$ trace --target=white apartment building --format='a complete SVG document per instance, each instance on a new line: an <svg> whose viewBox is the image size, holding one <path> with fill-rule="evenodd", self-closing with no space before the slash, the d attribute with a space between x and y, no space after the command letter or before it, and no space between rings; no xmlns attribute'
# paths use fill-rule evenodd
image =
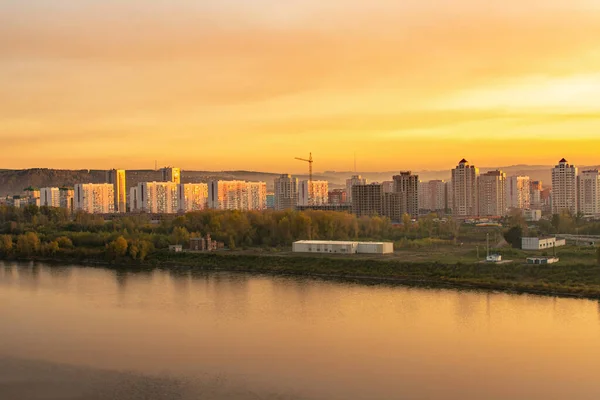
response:
<svg viewBox="0 0 600 400"><path fill-rule="evenodd" d="M582 171L578 177L578 199L579 203L578 208L579 212L586 216L592 216L596 217L600 216L600 174L598 170L588 170L586 171Z"/></svg>
<svg viewBox="0 0 600 400"><path fill-rule="evenodd" d="M275 202L274 206L275 210L279 210L294 209L298 201L298 182L297 178L293 178L288 174L283 174L274 180L274 190Z"/></svg>
<svg viewBox="0 0 600 400"><path fill-rule="evenodd" d="M328 181L314 181L305 180L300 183L298 198L298 206L313 206L324 205L328 203Z"/></svg>
<svg viewBox="0 0 600 400"><path fill-rule="evenodd" d="M478 184L479 192L478 204L479 206L479 216L502 216L506 214L506 174L498 170L490 171L484 174L480 175Z"/></svg>
<svg viewBox="0 0 600 400"><path fill-rule="evenodd" d="M573 165L568 164L567 160L563 158L559 162L552 170L552 214L559 214L565 210L570 212L574 215L578 213L577 188L577 177L578 169Z"/></svg>
<svg viewBox="0 0 600 400"><path fill-rule="evenodd" d="M353 175L351 178L346 180L346 200L348 203L352 203L352 186L357 185L366 185L367 183L367 179L362 177L361 175Z"/></svg>
<svg viewBox="0 0 600 400"><path fill-rule="evenodd" d="M262 210L266 209L266 201L267 191L265 182L228 181L211 181L208 185L208 205L210 209L229 210L240 210L244 211L253 210Z"/></svg>
<svg viewBox="0 0 600 400"><path fill-rule="evenodd" d="M478 200L479 194L478 185L479 169L474 166L469 165L468 160L462 159L456 168L452 170L452 203L453 215L460 217L477 216L479 211L478 208Z"/></svg>
<svg viewBox="0 0 600 400"><path fill-rule="evenodd" d="M530 178L527 176L511 176L506 179L506 208L529 209L531 205L531 189Z"/></svg>
<svg viewBox="0 0 600 400"><path fill-rule="evenodd" d="M53 207L60 207L60 189L57 187L48 187L40 189L40 206Z"/></svg>
<svg viewBox="0 0 600 400"><path fill-rule="evenodd" d="M136 193L137 199L137 211L143 211L141 212L164 214L177 213L179 209L178 204L178 184L174 182L142 182L138 184Z"/></svg>
<svg viewBox="0 0 600 400"><path fill-rule="evenodd" d="M89 183L87 184L76 184L74 190L74 211L82 211L90 213L114 213L114 185L106 183L96 184Z"/></svg>
<svg viewBox="0 0 600 400"><path fill-rule="evenodd" d="M188 212L204 210L207 206L208 202L208 185L205 183L191 183L187 184L179 184L177 189L178 191L178 207L180 212Z"/></svg>

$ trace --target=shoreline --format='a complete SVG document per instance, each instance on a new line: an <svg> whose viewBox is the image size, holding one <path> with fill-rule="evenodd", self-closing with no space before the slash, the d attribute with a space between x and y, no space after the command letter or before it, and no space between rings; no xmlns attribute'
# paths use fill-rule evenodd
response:
<svg viewBox="0 0 600 400"><path fill-rule="evenodd" d="M557 267L549 267L529 266L515 263L498 265L478 264L447 264L436 262L405 262L374 258L370 259L360 259L329 257L314 257L303 255L294 256L218 253L170 253L160 252L141 263L127 259L123 259L113 262L98 258L83 258L69 256L16 258L2 259L2 261L27 262L39 262L51 265L79 264L92 267L101 267L116 270L123 269L132 271L139 270L210 271L250 273L277 276L292 276L351 282L363 284L383 284L464 290L472 290L587 299L600 300L600 275L594 283L570 281L570 285L550 281ZM584 270L587 274L600 267L581 265L560 265L559 271ZM517 276L516 272L521 273L522 277L510 279L511 275Z"/></svg>

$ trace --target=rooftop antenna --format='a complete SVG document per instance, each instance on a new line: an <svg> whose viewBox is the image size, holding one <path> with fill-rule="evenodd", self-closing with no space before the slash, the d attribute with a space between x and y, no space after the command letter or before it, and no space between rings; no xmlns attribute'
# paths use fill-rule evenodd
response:
<svg viewBox="0 0 600 400"><path fill-rule="evenodd" d="M357 171L356 162L356 152L354 152L354 169L355 175Z"/></svg>
<svg viewBox="0 0 600 400"><path fill-rule="evenodd" d="M158 169L158 165L157 167L158 163L157 165L157 160L155 160L155 171L159 170Z"/></svg>

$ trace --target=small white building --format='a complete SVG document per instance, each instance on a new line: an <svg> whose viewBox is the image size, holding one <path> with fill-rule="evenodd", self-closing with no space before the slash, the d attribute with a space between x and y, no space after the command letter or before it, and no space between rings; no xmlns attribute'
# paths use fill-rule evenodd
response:
<svg viewBox="0 0 600 400"><path fill-rule="evenodd" d="M544 237L540 238L534 237L522 237L522 244L521 248L524 250L540 250L551 249L554 247L558 247L563 246L567 243L565 239L558 239L555 237Z"/></svg>
<svg viewBox="0 0 600 400"><path fill-rule="evenodd" d="M172 252L181 252L183 251L183 247L184 246L176 244L178 245L169 245L169 251Z"/></svg>
<svg viewBox="0 0 600 400"><path fill-rule="evenodd" d="M386 254L393 253L393 243L389 242L365 242L343 241L304 240L293 242L292 251L300 253L350 254L355 254L359 253L364 254Z"/></svg>
<svg viewBox="0 0 600 400"><path fill-rule="evenodd" d="M523 215L526 221L529 222L535 222L540 221L542 215L541 210L536 210L527 209L523 210Z"/></svg>

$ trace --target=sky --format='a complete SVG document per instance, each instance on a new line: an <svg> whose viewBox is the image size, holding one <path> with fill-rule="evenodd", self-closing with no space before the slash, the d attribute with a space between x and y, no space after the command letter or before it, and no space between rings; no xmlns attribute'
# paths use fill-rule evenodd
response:
<svg viewBox="0 0 600 400"><path fill-rule="evenodd" d="M0 3L0 168L153 168L155 163L199 170L254 170L297 173L306 170L306 164L293 158L314 155L314 170L352 170L356 153L357 167L361 171L451 169L462 157L481 167L521 164L555 164L563 156L576 165L600 165L600 0L506 0L498 3L473 0L187 0L5 0Z"/></svg>

